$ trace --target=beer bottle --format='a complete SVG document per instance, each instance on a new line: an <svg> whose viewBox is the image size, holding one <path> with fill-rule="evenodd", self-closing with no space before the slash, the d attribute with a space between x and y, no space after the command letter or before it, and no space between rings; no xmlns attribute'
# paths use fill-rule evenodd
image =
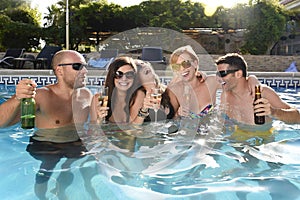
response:
<svg viewBox="0 0 300 200"><path fill-rule="evenodd" d="M23 98L21 101L21 127L24 129L31 129L35 127L35 102L34 98Z"/></svg>
<svg viewBox="0 0 300 200"><path fill-rule="evenodd" d="M255 112L254 114L254 118L255 124L256 124L260 125L265 123L265 116L257 116ZM261 90L260 85L256 85L255 88L255 97L254 101L256 101L256 100L261 98Z"/></svg>

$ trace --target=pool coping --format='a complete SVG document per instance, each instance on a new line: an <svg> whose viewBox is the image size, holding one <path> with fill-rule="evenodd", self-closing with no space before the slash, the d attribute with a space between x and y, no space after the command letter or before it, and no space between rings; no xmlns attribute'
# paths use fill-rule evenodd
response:
<svg viewBox="0 0 300 200"><path fill-rule="evenodd" d="M0 70L0 76L3 75L26 75L30 74L35 75L54 75L53 70L34 70L30 69L26 70L14 70L8 69L6 70ZM300 72L262 72L254 71L250 71L247 73L255 75L259 77L271 77L275 75L278 76L278 75L281 77L300 77ZM88 74L90 76L89 74L98 75L105 75L107 71L105 70L94 70L88 69ZM166 71L161 70L157 70L156 73L159 75L163 75L167 74L171 76L172 72L169 70L164 70ZM209 74L215 73L215 71L203 71Z"/></svg>
<svg viewBox="0 0 300 200"><path fill-rule="evenodd" d="M28 77L34 78L38 85L44 85L54 83L56 80L53 70L0 70L0 84L16 85L20 79ZM257 72L251 71L247 74L256 76L263 83L273 87L300 88L300 72ZM100 85L104 83L105 77L107 71L103 70L88 70L87 85ZM159 71L155 71L159 76L164 84L168 84L172 77L172 71L168 70L164 71ZM215 73L215 71L203 71L207 74L211 74Z"/></svg>

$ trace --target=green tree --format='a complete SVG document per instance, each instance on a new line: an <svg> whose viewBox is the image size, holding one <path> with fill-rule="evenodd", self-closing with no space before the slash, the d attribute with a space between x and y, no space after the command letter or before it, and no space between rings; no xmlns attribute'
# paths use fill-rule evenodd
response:
<svg viewBox="0 0 300 200"><path fill-rule="evenodd" d="M248 17L249 21L249 25L247 27L247 32L245 36L246 44L242 48L242 52L257 55L261 54L265 54L280 37L284 31L286 22L286 18L287 16L282 6L279 5L278 1L274 0L258 0L256 1L252 1L252 7L250 16Z"/></svg>
<svg viewBox="0 0 300 200"><path fill-rule="evenodd" d="M70 2L70 43L72 49L78 49L79 44L93 44L97 45L106 37L99 33L108 31L115 32L122 32L134 28L151 26L168 28L180 31L186 29L193 27L222 28L226 30L233 29L247 29L246 40L247 42L243 48L243 52L255 54L264 54L280 36L284 27L286 14L279 5L277 0L250 0L250 5L240 4L231 9L219 7L213 17L205 16L204 11L204 6L200 3L195 3L190 0L185 1L181 0L160 0L162 1L153 0L145 1L138 5L128 7L124 7L114 4L108 4L106 0L87 0L83 1L79 0L74 0ZM44 30L42 36L48 43L61 44L65 44L65 0L48 8L50 14L46 16L47 22L44 26ZM97 39L95 43L88 39L95 34Z"/></svg>
<svg viewBox="0 0 300 200"><path fill-rule="evenodd" d="M7 9L3 10L0 19L0 47L2 51L8 48L24 48L29 51L33 49L36 49L39 44L40 26L39 28L38 22L40 18L37 10L29 8L27 3L16 8Z"/></svg>
<svg viewBox="0 0 300 200"><path fill-rule="evenodd" d="M0 0L0 11L8 10L18 7L22 5L26 5L29 6L29 3L26 3L29 1L23 0Z"/></svg>

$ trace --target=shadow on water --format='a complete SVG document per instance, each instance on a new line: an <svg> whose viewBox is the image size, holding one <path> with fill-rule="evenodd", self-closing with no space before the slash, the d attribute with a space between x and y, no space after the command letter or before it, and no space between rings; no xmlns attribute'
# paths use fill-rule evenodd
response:
<svg viewBox="0 0 300 200"><path fill-rule="evenodd" d="M133 190L138 195L147 191L150 199L158 193L163 198L172 197L172 199L194 197L206 199L221 199L226 195L230 199L282 199L284 195L289 199L295 199L300 195L299 171L299 163L296 152L300 150L299 140L300 134L299 129L292 129L295 138L276 141L276 135L281 131L275 131L271 134L265 135L248 134L248 139L241 142L240 138L234 138L234 134L224 134L223 123L216 118L211 118L210 123L201 133L197 132L199 126L195 126L195 121L175 121L163 122L154 127L151 123L141 126L134 126L108 125L90 127L90 133L80 136L88 150L88 154L93 155L97 160L101 173L113 183L118 185L128 197ZM287 194L282 191L278 191L280 187L292 192ZM168 130L175 130L174 126L179 126L178 130L173 132Z"/></svg>
<svg viewBox="0 0 300 200"><path fill-rule="evenodd" d="M262 199L289 199L296 200L300 194L300 177L298 153L300 149L300 130L297 125L293 126L277 123L273 134L266 137L248 134L248 139L235 138L233 134L224 134L223 123L213 118L210 125L203 125L200 134L194 121L187 120L162 122L157 126L150 123L143 126L131 126L107 124L102 126L90 125L89 130L76 131L80 138L71 136L73 129L60 129L45 133L57 142L63 139L56 135L62 131L66 133L68 140L76 140L67 144L53 143L32 140L38 136L39 140L44 133L25 132L19 129L9 134L13 142L8 142L16 152L22 149L10 143L20 143L27 146L28 153L24 152L34 159L30 162L27 156L22 156L23 163L12 164L13 160L6 159L6 163L14 169L22 168L28 171L22 176L18 176L25 184L30 183L30 178L34 184L32 188L36 196L23 199L64 199L68 198L95 199L140 199L232 199L236 200L243 199L251 200ZM22 191L31 191L31 186L26 187ZM8 157L14 157L12 149ZM20 173L16 170L11 172L13 174ZM30 171L35 172L29 178ZM6 144L3 137L1 144ZM254 141L265 141L260 144ZM7 133L1 130L2 135Z"/></svg>
<svg viewBox="0 0 300 200"><path fill-rule="evenodd" d="M83 166L86 163L94 160L94 158L85 154L87 151L84 145L78 137L75 125L62 128L54 129L40 129L35 131L30 137L26 150L32 157L41 162L39 168L36 173L34 190L36 195L39 199L48 199L47 192L49 192L54 196L60 199L67 199L65 192L70 185L73 184L74 176L71 169L75 162L81 159L80 168L81 173L85 176L84 185L90 195L96 197L94 189L89 181L89 180L98 173L91 174L89 169ZM50 180L54 182L50 192L49 190L48 185ZM58 164L60 164L60 168L56 169ZM53 172L57 175L54 179ZM64 143L63 141L69 141Z"/></svg>

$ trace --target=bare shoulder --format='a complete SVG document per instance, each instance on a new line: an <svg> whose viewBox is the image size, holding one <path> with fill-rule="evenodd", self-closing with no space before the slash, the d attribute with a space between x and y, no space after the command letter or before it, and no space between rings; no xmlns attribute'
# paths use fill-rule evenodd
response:
<svg viewBox="0 0 300 200"><path fill-rule="evenodd" d="M44 86L36 89L36 96L42 96L49 95L54 92L52 90L52 85L48 85L50 86Z"/></svg>
<svg viewBox="0 0 300 200"><path fill-rule="evenodd" d="M204 83L206 83L210 88L215 90L219 88L221 88L221 84L219 83L215 74L212 74L208 76L207 77Z"/></svg>
<svg viewBox="0 0 300 200"><path fill-rule="evenodd" d="M144 101L142 100L144 99L146 95L144 91L139 89L140 90L137 90L136 96L136 100Z"/></svg>
<svg viewBox="0 0 300 200"><path fill-rule="evenodd" d="M269 86L268 86L264 84L262 84L261 87L261 91L262 97L268 99L270 101L280 99L279 96L274 89Z"/></svg>
<svg viewBox="0 0 300 200"><path fill-rule="evenodd" d="M274 89L269 86L265 84L261 84L262 95L264 96L265 95L276 94L277 96L277 94Z"/></svg>
<svg viewBox="0 0 300 200"><path fill-rule="evenodd" d="M210 76L209 74L205 80L207 82L217 84L218 83L216 77L216 75L215 74L211 74Z"/></svg>
<svg viewBox="0 0 300 200"><path fill-rule="evenodd" d="M268 100L270 104L274 107L281 108L290 108L290 105L283 101L274 89L269 86L268 86L264 84L261 85L262 91L262 97Z"/></svg>
<svg viewBox="0 0 300 200"><path fill-rule="evenodd" d="M180 91L179 92L184 89L181 87L185 84L184 83L183 81L177 81L179 82L172 83L167 86L168 89L174 92L176 91Z"/></svg>
<svg viewBox="0 0 300 200"><path fill-rule="evenodd" d="M92 93L88 88L84 87L84 88L77 89L79 90L81 95L88 97L92 97L93 96Z"/></svg>

